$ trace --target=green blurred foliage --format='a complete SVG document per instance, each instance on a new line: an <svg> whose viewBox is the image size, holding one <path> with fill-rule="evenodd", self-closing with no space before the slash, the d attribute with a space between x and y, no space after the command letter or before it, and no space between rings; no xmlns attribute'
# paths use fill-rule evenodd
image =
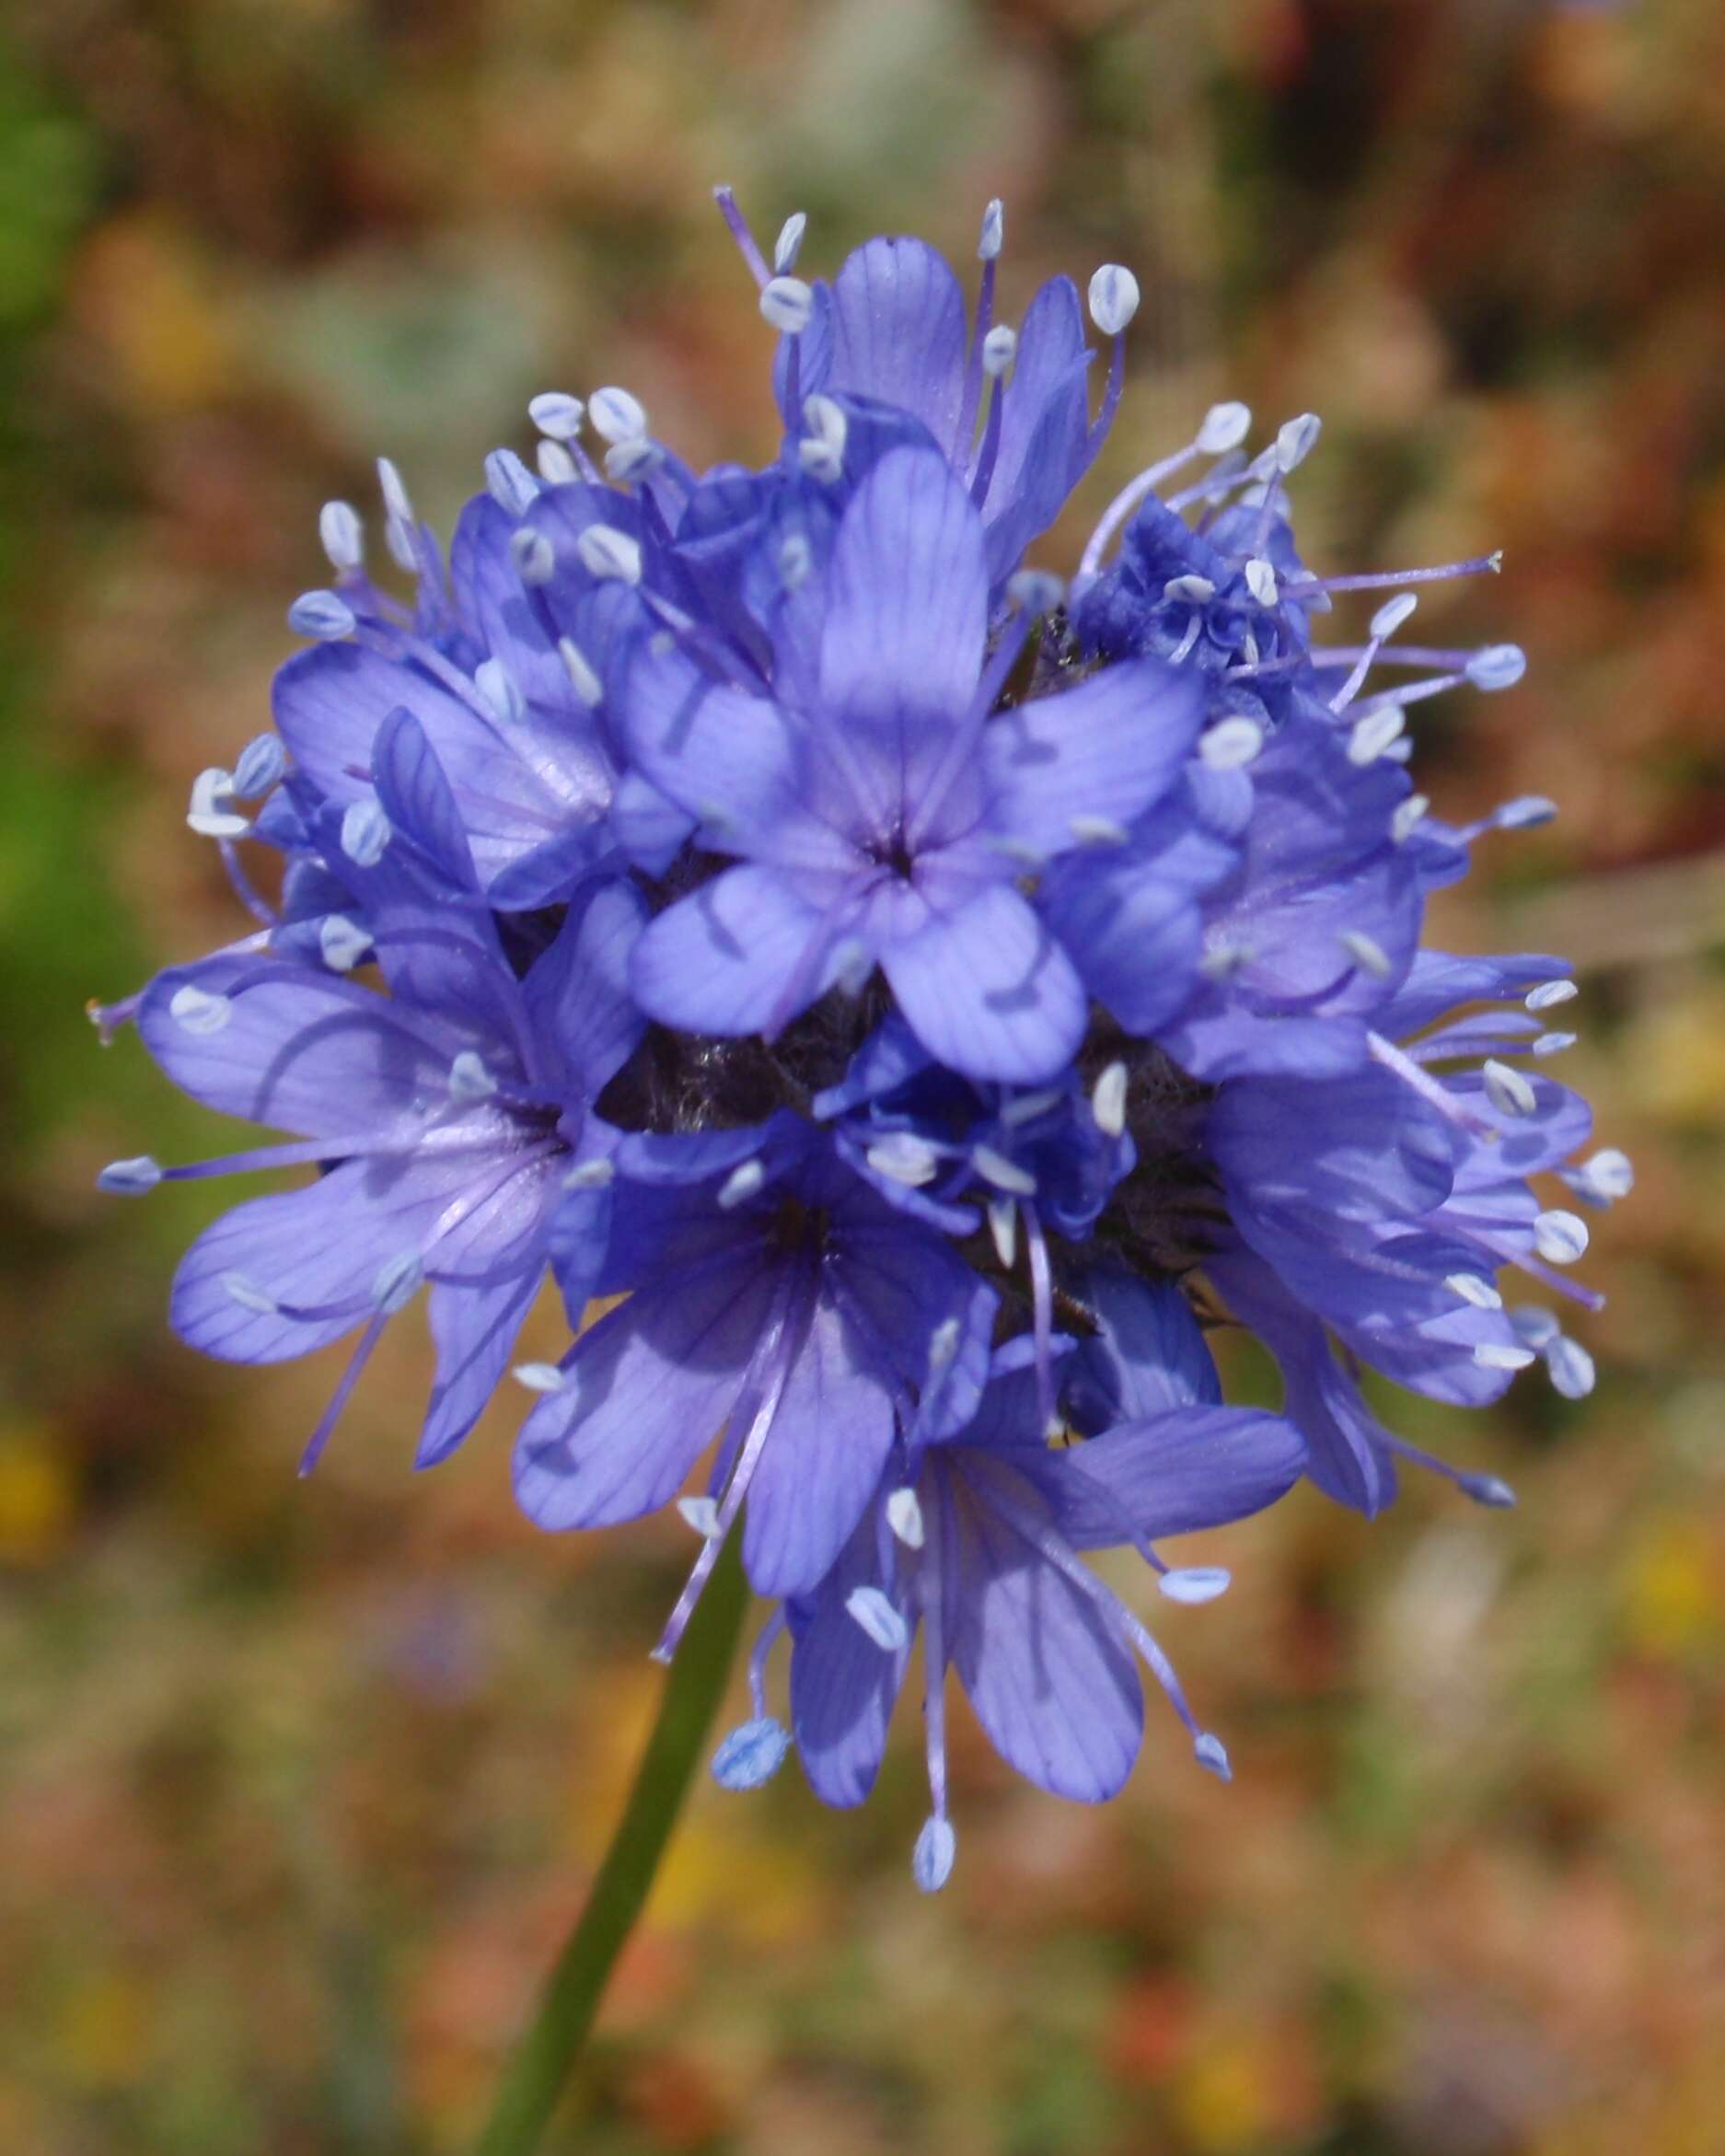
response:
<svg viewBox="0 0 1725 2156"><path fill-rule="evenodd" d="M762 330L706 192L729 179L761 227L806 207L816 269L869 229L913 226L966 259L984 199L1008 198L1007 292L1117 256L1144 281L1128 404L1087 510L1221 394L1328 423L1300 491L1308 554L1347 569L1507 549L1506 577L1430 598L1443 636L1517 635L1535 663L1516 692L1432 708L1418 730L1426 785L1457 817L1519 791L1562 800L1555 829L1494 848L1438 924L1453 944L1572 950L1586 991L1574 1072L1642 1176L1589 1264L1613 1305L1588 1331L1604 1382L1581 1408L1524 1386L1492 1418L1401 1411L1408 1434L1511 1476L1521 1511L1486 1517L1426 1487L1371 1528L1305 1493L1224 1539L1235 1591L1164 1629L1239 1774L1219 1792L1157 1722L1131 1791L1094 1814L1017 1787L959 1719L959 1873L936 1905L913 1893L905 1856L924 1806L910 1726L862 1813L822 1814L792 1772L747 1804L703 1792L628 1958L557 2145L590 2156L858 2156L885 2150L972 2156L1713 2156L1725 2138L1721 1285L1725 1283L1725 736L1716 651L1725 584L1725 24L1716 0L15 0L0 41L0 1095L8 1135L0 1310L0 2146L41 2156L432 2156L467 2145L497 2061L601 1849L656 1692L643 1652L682 1563L680 1533L656 1524L587 1543L533 1536L511 1513L508 1404L434 1477L406 1474L426 1344L398 1327L313 1485L291 1473L331 1369L218 1370L175 1348L162 1315L174 1255L223 1194L178 1189L127 1207L92 1193L101 1161L145 1148L179 1159L226 1142L153 1079L133 1039L99 1049L82 1007L234 933L220 866L179 820L189 779L262 725L288 597L318 576L315 509L390 452L445 521L535 388L625 380L698 460L771 448ZM1263 1397L1262 1359L1224 1339L1231 1385Z"/></svg>

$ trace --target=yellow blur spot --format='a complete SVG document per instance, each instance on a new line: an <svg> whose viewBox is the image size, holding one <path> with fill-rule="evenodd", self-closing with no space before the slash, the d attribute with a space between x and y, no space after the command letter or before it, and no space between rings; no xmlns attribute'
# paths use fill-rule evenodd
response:
<svg viewBox="0 0 1725 2156"><path fill-rule="evenodd" d="M149 2035L148 2019L143 1988L125 1975L110 1972L83 1982L67 1999L62 2011L54 2046L62 2070L75 2083L87 2087L114 2087L137 2081L148 2065Z"/></svg>
<svg viewBox="0 0 1725 2156"><path fill-rule="evenodd" d="M44 1432L15 1429L0 1436L0 1562L26 1565L43 1563L58 1554L66 1542L75 1513L75 1494L65 1461L56 1451Z"/></svg>
<svg viewBox="0 0 1725 2156"><path fill-rule="evenodd" d="M1643 1536L1629 1557L1624 1584L1624 1624L1631 1643L1643 1652L1661 1656L1679 1656L1719 1640L1725 1632L1725 1570L1712 1536L1702 1523L1687 1520L1661 1523Z"/></svg>
<svg viewBox="0 0 1725 2156"><path fill-rule="evenodd" d="M1256 2047L1241 2038L1216 2041L1200 2051L1180 2074L1174 2090L1174 2105L1188 2139L1200 2150L1225 2156L1261 2140L1271 2122L1271 2107L1261 2058Z"/></svg>

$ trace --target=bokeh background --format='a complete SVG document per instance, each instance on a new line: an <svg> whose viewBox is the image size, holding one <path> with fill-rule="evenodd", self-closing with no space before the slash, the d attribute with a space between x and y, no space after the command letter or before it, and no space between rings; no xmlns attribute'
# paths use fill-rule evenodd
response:
<svg viewBox="0 0 1725 2156"><path fill-rule="evenodd" d="M369 458L388 451L445 524L537 388L627 382L694 459L769 451L764 332L707 192L728 179L764 231L804 207L816 269L872 229L917 227L966 261L985 199L1008 199L1007 294L1119 258L1143 281L1129 398L1088 505L1227 395L1275 421L1314 406L1328 429L1297 491L1306 556L1343 570L1506 549L1504 579L1431 595L1421 618L1456 640L1514 635L1534 661L1517 691L1419 707L1422 782L1455 816L1527 790L1561 798L1555 828L1492 845L1438 926L1455 947L1565 947L1580 963L1584 1042L1569 1060L1641 1183L1596 1235L1598 1394L1570 1407L1530 1379L1491 1417L1405 1415L1402 1426L1516 1482L1522 1509L1490 1516L1419 1482L1372 1527L1307 1492L1219 1541L1235 1592L1163 1628L1239 1777L1221 1791L1159 1720L1128 1794L1095 1814L1015 1786L960 1716L955 1884L923 1902L906 1861L925 1800L910 1727L862 1814L823 1814L793 1770L753 1801L701 1786L553 2144L586 2156L1716 2156L1725 2145L1725 12L1715 0L1562 6L1524 0L10 0L0 23L0 1100L6 1137L0 1244L0 2146L24 2156L431 2156L467 2146L510 2034L601 1850L659 1688L644 1653L688 1554L681 1527L540 1538L511 1510L508 1403L435 1475L407 1474L427 1350L398 1326L312 1484L292 1472L333 1363L255 1374L198 1363L164 1327L169 1266L220 1192L101 1200L91 1178L115 1154L194 1155L210 1137L126 1038L101 1051L81 1008L226 937L236 916L213 852L182 826L187 782L262 725L289 596L322 576L313 519L328 494L370 500Z"/></svg>

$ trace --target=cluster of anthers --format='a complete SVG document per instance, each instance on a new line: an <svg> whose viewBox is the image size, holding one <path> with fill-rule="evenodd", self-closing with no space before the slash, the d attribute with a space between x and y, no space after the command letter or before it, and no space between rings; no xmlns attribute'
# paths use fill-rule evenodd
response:
<svg viewBox="0 0 1725 2156"><path fill-rule="evenodd" d="M1592 1360L1543 1305L1505 1304L1503 1269L1592 1306L1564 1272L1588 1244L1582 1213L1535 1193L1545 1177L1597 1208L1630 1188L1622 1153L1580 1159L1589 1110L1546 1072L1573 982L1551 956L1458 956L1419 946L1426 893L1465 874L1474 840L1553 813L1528 798L1465 828L1441 822L1407 777L1409 712L1451 687L1509 690L1524 665L1517 648L1430 649L1403 640L1422 585L1496 570L1496 557L1392 574L1320 577L1296 552L1287 488L1320 431L1302 415L1249 455L1250 413L1229 402L1108 504L1069 583L1023 561L1092 465L1118 406L1136 282L1112 264L1090 280L1087 315L1111 352L1094 415L1085 310L1068 279L1044 284L1014 329L995 320L1001 206L984 216L974 312L944 260L915 238L874 238L825 283L799 277L800 215L765 260L725 190L718 199L773 330L782 452L766 468L688 469L624 388L536 397L537 469L500 448L444 554L389 462L378 467L395 593L374 580L353 508L322 512L332 584L297 600L269 731L193 785L190 825L219 846L252 928L97 1016L105 1033L132 1023L169 1079L207 1106L292 1135L189 1167L116 1162L103 1186L136 1194L167 1178L311 1168L310 1179L236 1206L197 1239L173 1282L172 1323L190 1345L234 1362L273 1362L359 1334L303 1466L315 1462L386 1323L424 1291L436 1364L417 1462L445 1458L509 1374L518 1329L550 1272L573 1339L561 1362L513 1368L532 1400L514 1455L518 1501L546 1529L600 1526L677 1503L700 1547L656 1652L668 1657L728 1536L770 1610L749 1665L754 1710L713 1762L727 1787L761 1783L793 1745L818 1795L849 1805L870 1791L920 1628L931 1812L913 1855L918 1884L938 1889L952 1867L944 1723L949 1667L998 1752L1047 1791L1094 1801L1119 1789L1141 1741L1141 1660L1210 1771L1230 1774L1147 1626L1084 1563L1085 1551L1130 1545L1174 1604L1209 1600L1229 1575L1164 1559L1164 1539L1253 1514L1301 1478L1372 1514L1412 1460L1488 1505L1512 1501L1498 1478L1453 1470L1389 1432L1361 1397L1361 1364L1438 1401L1482 1406L1536 1360L1568 1397L1591 1388ZM1225 1406L1202 1328L1226 1317L1258 1335L1286 1380L1281 1413ZM1362 643L1312 642L1337 600L1382 589ZM789 1633L788 1710L769 1706L770 1657Z"/></svg>

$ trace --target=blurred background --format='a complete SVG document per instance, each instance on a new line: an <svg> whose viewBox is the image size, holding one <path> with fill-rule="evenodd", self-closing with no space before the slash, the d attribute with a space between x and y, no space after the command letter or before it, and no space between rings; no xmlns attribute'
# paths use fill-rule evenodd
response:
<svg viewBox="0 0 1725 2156"><path fill-rule="evenodd" d="M1431 594L1421 615L1438 640L1520 639L1534 663L1518 690L1419 707L1421 783L1454 817L1535 790L1563 803L1556 827L1490 845L1434 929L1455 948L1560 947L1579 961L1583 1040L1568 1063L1641 1180L1596 1235L1598 1394L1572 1407L1530 1378L1491 1417L1403 1412L1401 1427L1517 1484L1521 1510L1489 1516L1420 1481L1372 1527L1307 1492L1215 1543L1237 1586L1213 1608L1163 1611L1163 1635L1238 1772L1219 1791L1160 1717L1128 1793L1094 1814L1015 1785L960 1714L955 1883L924 1902L907 1865L925 1797L909 1724L866 1811L824 1814L793 1769L753 1801L701 1786L552 2145L587 2156L1715 2156L1725 2144L1725 12L1716 0L9 0L0 25L0 1098L7 1133L0 1246L0 2146L26 2156L432 2156L468 2146L502 2054L602 1849L660 1687L644 1655L688 1555L680 1525L551 1540L518 1522L507 1489L510 1402L434 1476L406 1472L429 1356L411 1324L395 1327L315 1480L293 1473L336 1362L255 1374L196 1362L165 1328L170 1265L223 1191L99 1200L97 1166L139 1150L186 1159L221 1142L122 1039L102 1051L82 1010L233 933L217 857L182 825L189 779L264 725L287 599L325 574L313 526L327 495L371 503L370 458L388 451L444 527L536 389L626 382L693 460L770 451L765 333L707 191L730 180L763 234L803 207L816 272L873 229L918 228L967 263L984 200L1007 198L1009 311L1048 273L1123 259L1144 284L1129 397L1086 513L1221 396L1327 421L1296 494L1306 558L1342 571L1507 550L1504 578ZM1080 518L1032 556L1069 562Z"/></svg>

